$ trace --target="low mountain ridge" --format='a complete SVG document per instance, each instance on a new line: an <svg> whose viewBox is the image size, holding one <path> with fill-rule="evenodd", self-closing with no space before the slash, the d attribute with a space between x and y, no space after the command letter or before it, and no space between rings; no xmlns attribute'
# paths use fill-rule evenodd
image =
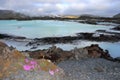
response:
<svg viewBox="0 0 120 80"><path fill-rule="evenodd" d="M11 10L0 10L0 19L13 19L26 18L27 16L21 13L16 12Z"/></svg>
<svg viewBox="0 0 120 80"><path fill-rule="evenodd" d="M112 17L116 18L120 18L120 13L117 14Z"/></svg>

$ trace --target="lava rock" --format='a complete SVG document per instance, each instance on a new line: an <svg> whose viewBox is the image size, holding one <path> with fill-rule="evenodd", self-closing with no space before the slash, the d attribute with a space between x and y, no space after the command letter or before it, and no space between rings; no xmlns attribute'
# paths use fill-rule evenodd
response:
<svg viewBox="0 0 120 80"><path fill-rule="evenodd" d="M93 58L103 58L109 60L113 60L113 59L110 55L108 51L109 50L105 50L105 51L101 48L100 48L98 44L93 44L90 46L84 48L88 50L88 55Z"/></svg>
<svg viewBox="0 0 120 80"><path fill-rule="evenodd" d="M117 26L111 29L116 30L120 31L120 25Z"/></svg>
<svg viewBox="0 0 120 80"><path fill-rule="evenodd" d="M57 46L53 46L48 49L43 50L31 51L28 52L31 58L38 59L44 59L42 58L47 59L48 59L52 61L53 62L59 63L58 62L66 60L72 57L73 55L74 54L69 51L63 51L62 49L55 47Z"/></svg>
<svg viewBox="0 0 120 80"><path fill-rule="evenodd" d="M87 49L81 48L74 48L74 49L70 51L73 53L74 53L74 57L76 60L88 58L88 53Z"/></svg>

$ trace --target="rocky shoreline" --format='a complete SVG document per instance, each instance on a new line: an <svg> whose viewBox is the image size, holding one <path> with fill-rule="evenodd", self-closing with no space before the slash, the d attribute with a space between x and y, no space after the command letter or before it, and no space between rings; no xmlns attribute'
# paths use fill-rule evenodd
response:
<svg viewBox="0 0 120 80"><path fill-rule="evenodd" d="M41 38L29 39L25 37L19 36L10 35L6 34L0 34L0 40L3 40L3 42L7 40L7 41L11 40L12 42L23 43L25 44L24 47L30 47L28 48L32 50L36 50L36 49L40 47L38 46L46 45L61 44L73 44L81 41L82 40L88 41L103 42L111 42L109 43L115 42L119 42L120 40L120 33L116 32L113 32L105 30L96 30L95 32L89 33L85 32L87 33L76 33L76 34L75 36L71 36L55 37L49 37Z"/></svg>
<svg viewBox="0 0 120 80"><path fill-rule="evenodd" d="M36 59L42 59L42 58L51 60L53 62L58 63L62 61L74 59L77 60L91 58L101 58L115 62L120 62L119 57L117 58L112 58L110 55L108 50L105 50L105 51L101 48L100 48L98 44L91 44L93 45L82 48L75 48L69 51L62 50L61 48L57 48L56 46L53 46L48 49L40 50L30 51L26 51L23 53L28 53L29 55L29 57Z"/></svg>
<svg viewBox="0 0 120 80"><path fill-rule="evenodd" d="M93 41L97 41L102 42L100 41L109 42L115 42L120 41L120 35L119 37L120 33L112 33L111 31L110 35L103 34L91 33L77 33L77 36L71 36L57 37L53 37L39 38L41 39L38 38L34 39L34 41L28 43L28 45L32 45L35 44L39 45L40 42L48 44L63 43L71 43L75 40L84 40ZM110 33L105 31L104 31L104 33ZM112 35L113 34L115 35Z"/></svg>
<svg viewBox="0 0 120 80"><path fill-rule="evenodd" d="M5 40L4 39L16 41L27 41L26 47L29 46L33 46L33 49L37 48L38 46L44 44L42 45L47 44L53 44L51 45L61 43L65 44L68 43L74 43L74 41L83 40L91 41L102 42L116 42L120 41L120 35L119 37L120 33L107 31L105 30L97 30L96 32L92 33L77 33L76 36L70 36L56 37L49 37L41 38L29 39L25 37L15 36L10 35L6 34L0 34L0 39L1 39Z"/></svg>

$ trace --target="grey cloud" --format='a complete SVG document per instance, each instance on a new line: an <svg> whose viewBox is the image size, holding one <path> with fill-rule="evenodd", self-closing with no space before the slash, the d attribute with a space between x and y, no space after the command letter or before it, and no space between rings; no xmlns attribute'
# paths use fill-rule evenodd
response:
<svg viewBox="0 0 120 80"><path fill-rule="evenodd" d="M15 10L21 12L23 12L27 14L34 15L41 15L58 14L63 14L68 15L66 14L72 15L89 14L94 14L104 16L111 16L120 12L119 6L120 2L120 0L0 0L0 9L8 9Z"/></svg>

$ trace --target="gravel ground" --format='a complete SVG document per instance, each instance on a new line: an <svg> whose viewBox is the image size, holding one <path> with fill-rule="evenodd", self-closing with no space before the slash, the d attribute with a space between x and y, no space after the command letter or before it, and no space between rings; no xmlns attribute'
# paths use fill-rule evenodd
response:
<svg viewBox="0 0 120 80"><path fill-rule="evenodd" d="M120 63L108 61L109 60L102 59L96 58L98 59L92 59L76 60L72 60L64 61L58 64L58 66L62 68L65 72L67 77L66 78L65 80L120 80Z"/></svg>
<svg viewBox="0 0 120 80"><path fill-rule="evenodd" d="M18 73L15 74L12 74L8 78L3 78L2 80L65 80L63 79L62 75L55 75L54 76L49 74L48 72L44 72L44 71L30 71L28 72L28 71L23 71L22 69L21 71L18 71ZM0 79L1 80L1 79Z"/></svg>

